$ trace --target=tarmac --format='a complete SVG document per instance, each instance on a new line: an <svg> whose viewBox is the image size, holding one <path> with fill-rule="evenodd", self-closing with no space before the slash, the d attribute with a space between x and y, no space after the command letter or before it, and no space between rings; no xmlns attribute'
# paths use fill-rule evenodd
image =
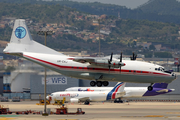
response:
<svg viewBox="0 0 180 120"><path fill-rule="evenodd" d="M17 115L13 113L12 115L0 115L0 120L133 120L179 120L180 118L180 102L138 102L120 103L100 102L91 102L91 104L89 105L84 105L83 103L79 104L71 104L65 103L68 108L68 112L76 112L78 107L83 109L81 110L85 112L85 114L83 115L55 115L55 114L47 116L28 114L30 115ZM45 106L41 105L37 105L35 104L39 102L37 101L23 101L21 102L0 102L0 105L5 107L9 107L10 111L23 111L28 110L39 111L43 111ZM47 105L47 108L54 112L55 112L55 108L59 108L58 107L57 105Z"/></svg>

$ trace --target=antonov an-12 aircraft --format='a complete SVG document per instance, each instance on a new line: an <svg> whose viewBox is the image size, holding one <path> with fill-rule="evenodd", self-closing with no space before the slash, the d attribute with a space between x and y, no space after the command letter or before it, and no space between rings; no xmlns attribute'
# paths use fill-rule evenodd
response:
<svg viewBox="0 0 180 120"><path fill-rule="evenodd" d="M3 52L7 54L14 55L21 57L41 65L45 67L60 73L64 75L80 79L94 80L90 82L91 87L96 85L100 87L102 84L106 86L110 83L107 81L116 81L140 83L152 83L148 88L149 92L153 89L152 84L155 83L169 83L176 79L176 75L173 73L165 70L162 66L145 62L130 60L122 60L122 54L120 60L113 58L112 53L110 59L101 57L71 57L64 55L33 40L29 31L26 24L24 19L16 19L15 22L10 42L6 47Z"/></svg>

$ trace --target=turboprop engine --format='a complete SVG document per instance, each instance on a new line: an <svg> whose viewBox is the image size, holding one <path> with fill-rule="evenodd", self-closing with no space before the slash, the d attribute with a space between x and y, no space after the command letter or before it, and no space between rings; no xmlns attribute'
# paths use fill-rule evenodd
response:
<svg viewBox="0 0 180 120"><path fill-rule="evenodd" d="M125 64L121 62L117 61L113 61L113 59L110 64L109 61L104 59L105 60L101 59L99 59L95 60L95 63L92 63L98 66L104 66L108 67L119 68L121 66L125 66Z"/></svg>
<svg viewBox="0 0 180 120"><path fill-rule="evenodd" d="M79 99L73 98L71 98L70 101L72 103L79 103Z"/></svg>

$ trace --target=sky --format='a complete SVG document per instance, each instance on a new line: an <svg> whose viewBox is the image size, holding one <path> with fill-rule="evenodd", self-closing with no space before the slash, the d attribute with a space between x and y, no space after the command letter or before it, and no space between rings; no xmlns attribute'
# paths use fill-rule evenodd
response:
<svg viewBox="0 0 180 120"><path fill-rule="evenodd" d="M125 7L130 8L132 9L138 7L138 6L143 4L147 2L148 1L150 0L71 0L71 1L86 2L97 2L106 3L115 4L123 6L127 6Z"/></svg>

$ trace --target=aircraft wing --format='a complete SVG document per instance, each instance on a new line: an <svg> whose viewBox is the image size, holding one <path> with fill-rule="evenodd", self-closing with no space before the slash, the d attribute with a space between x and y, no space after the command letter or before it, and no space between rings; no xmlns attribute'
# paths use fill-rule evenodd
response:
<svg viewBox="0 0 180 120"><path fill-rule="evenodd" d="M88 97L83 97L79 98L76 99L78 99L82 102L86 101L90 101L90 98Z"/></svg>
<svg viewBox="0 0 180 120"><path fill-rule="evenodd" d="M71 60L82 63L87 63L87 62L92 65L96 66L107 67L119 68L121 66L125 66L125 63L123 63L115 59L110 59L110 60L107 58L100 58L86 57L76 57Z"/></svg>
<svg viewBox="0 0 180 120"><path fill-rule="evenodd" d="M80 62L80 63L84 63L89 62L91 65L91 63L95 63L95 58L83 57L77 57L73 59L73 61Z"/></svg>

